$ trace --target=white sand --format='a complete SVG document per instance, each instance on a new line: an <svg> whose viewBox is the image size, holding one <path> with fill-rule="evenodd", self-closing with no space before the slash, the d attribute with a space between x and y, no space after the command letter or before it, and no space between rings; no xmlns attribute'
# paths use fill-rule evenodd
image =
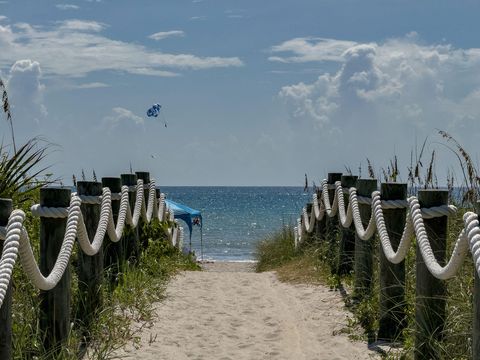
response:
<svg viewBox="0 0 480 360"><path fill-rule="evenodd" d="M336 335L332 333L345 327L347 313L343 308L343 301L338 293L319 286L294 285L281 283L272 272L260 273L249 272L249 264L229 263L205 264L206 271L182 273L172 280L167 289L167 297L165 301L156 305L157 319L154 326L142 331L140 349L129 347L117 353L116 357L124 359L167 359L171 360L192 359L330 359L371 359L380 357L368 349L366 343L350 341L345 334Z"/></svg>

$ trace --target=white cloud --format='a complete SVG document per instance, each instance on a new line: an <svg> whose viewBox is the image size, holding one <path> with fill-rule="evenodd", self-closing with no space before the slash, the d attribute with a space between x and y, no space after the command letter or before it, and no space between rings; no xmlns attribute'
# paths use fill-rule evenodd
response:
<svg viewBox="0 0 480 360"><path fill-rule="evenodd" d="M157 41L160 40L162 40L169 37L183 37L185 36L185 32L181 30L170 30L172 31L159 32L152 34L148 36L149 38Z"/></svg>
<svg viewBox="0 0 480 360"><path fill-rule="evenodd" d="M205 16L194 16L190 17L191 22L192 21L201 20L205 20L208 18Z"/></svg>
<svg viewBox="0 0 480 360"><path fill-rule="evenodd" d="M285 63L299 63L315 61L341 61L344 52L356 44L356 42L350 41L309 37L303 38L295 38L274 46L269 50L273 53L293 53L293 56L270 56L268 60Z"/></svg>
<svg viewBox="0 0 480 360"><path fill-rule="evenodd" d="M201 57L190 54L170 54L152 50L142 45L111 39L101 34L107 25L98 22L73 19L59 22L48 28L40 26L34 26L24 23L4 26L0 25L0 44L2 48L0 55L0 67L8 67L18 59L30 58L41 63L44 74L50 76L54 75L74 77L81 77L93 71L111 70L125 72L133 74L144 74L156 76L175 76L179 74L171 69L188 69L195 70L222 67L234 67L243 66L243 62L237 57Z"/></svg>
<svg viewBox="0 0 480 360"><path fill-rule="evenodd" d="M334 46L338 51L326 51L322 47L314 52L305 52L299 58L298 41L285 42L294 54L295 59L338 60L337 70L320 74L316 79L283 86L279 92L279 97L284 100L294 127L304 129L304 134L310 130L312 141L315 137L320 151L335 151L338 161L355 161L359 157L370 156L377 163L386 163L385 151L393 153L393 147L404 158L409 157L416 136L420 142L426 135L432 135L437 128L448 131L467 147L475 145L480 133L480 48L461 49L448 45L429 45L419 42L417 34L410 34L404 38L390 39L382 43L354 44L338 56L339 50L347 42L341 41L342 46ZM322 44L336 44L335 40L321 40Z"/></svg>
<svg viewBox="0 0 480 360"><path fill-rule="evenodd" d="M112 109L112 114L108 115L103 118L103 125L110 132L114 130L118 127L122 126L123 133L129 133L124 131L127 129L136 129L139 125L143 127L144 123L143 118L135 114L131 111L127 109L120 107L116 107Z"/></svg>
<svg viewBox="0 0 480 360"><path fill-rule="evenodd" d="M42 73L40 65L38 62L27 59L16 61L11 68L8 77L8 89L9 99L12 106L12 111L14 120L29 125L33 119L36 124L47 115L47 110L43 103L43 98L44 86L41 82Z"/></svg>
<svg viewBox="0 0 480 360"><path fill-rule="evenodd" d="M3 21L8 20L8 17L1 15L0 16L0 21Z"/></svg>
<svg viewBox="0 0 480 360"><path fill-rule="evenodd" d="M78 10L79 8L79 6L71 4L57 4L55 5L58 9L63 10Z"/></svg>
<svg viewBox="0 0 480 360"><path fill-rule="evenodd" d="M100 32L106 28L105 24L94 21L89 21L74 19L70 20L66 20L58 22L60 31L87 32Z"/></svg>
<svg viewBox="0 0 480 360"><path fill-rule="evenodd" d="M93 82L91 83L86 83L75 85L74 85L70 88L77 89L87 89L102 88L109 87L110 85L100 82Z"/></svg>

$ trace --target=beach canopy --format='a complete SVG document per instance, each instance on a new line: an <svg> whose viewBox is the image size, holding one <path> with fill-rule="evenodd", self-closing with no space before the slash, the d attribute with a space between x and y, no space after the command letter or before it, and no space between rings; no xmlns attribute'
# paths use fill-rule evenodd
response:
<svg viewBox="0 0 480 360"><path fill-rule="evenodd" d="M187 206L173 201L165 198L166 207L174 213L174 218L182 219L187 225L189 229L190 233L190 237L191 239L192 232L193 220L198 217L199 221L200 228L202 225L202 216L200 211L191 208Z"/></svg>

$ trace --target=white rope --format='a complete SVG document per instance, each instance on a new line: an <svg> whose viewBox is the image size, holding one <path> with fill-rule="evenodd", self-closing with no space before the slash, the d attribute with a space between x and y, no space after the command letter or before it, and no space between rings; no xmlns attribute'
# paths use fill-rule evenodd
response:
<svg viewBox="0 0 480 360"><path fill-rule="evenodd" d="M477 272L480 277L480 230L479 226L478 215L472 212L466 212L463 217L467 237L470 250L472 254L474 265Z"/></svg>
<svg viewBox="0 0 480 360"><path fill-rule="evenodd" d="M31 207L31 212L33 216L43 217L56 218L66 218L68 215L68 208L52 207L50 207L40 206L40 204L36 204Z"/></svg>
<svg viewBox="0 0 480 360"><path fill-rule="evenodd" d="M184 241L184 230L182 226L180 226L179 229L179 234L180 232L179 239L179 244L178 248L181 250L183 249Z"/></svg>
<svg viewBox="0 0 480 360"><path fill-rule="evenodd" d="M76 194L81 200L82 204L93 204L91 205L101 204L102 202L102 197L100 196L84 195L80 195Z"/></svg>
<svg viewBox="0 0 480 360"><path fill-rule="evenodd" d="M303 222L305 225L305 231L308 233L312 233L315 227L315 216L314 211L311 211L310 216L309 216L306 208L303 208Z"/></svg>
<svg viewBox="0 0 480 360"><path fill-rule="evenodd" d="M357 196L356 189L352 187L349 194L349 208L351 208L352 215L355 228L357 234L360 239L364 240L368 240L374 235L376 228L375 217L374 219L373 209L366 229L365 227L364 229L361 217L359 207Z"/></svg>
<svg viewBox="0 0 480 360"><path fill-rule="evenodd" d="M463 262L468 250L468 243L467 238L465 235L465 229L469 227L474 219L473 217L468 218L464 218L465 227L460 233L458 237L451 257L447 264L443 267L439 264L431 248L430 242L427 235L422 216L419 203L417 197L410 197L409 200L412 218L418 245L421 251L422 258L430 273L437 278L444 280L454 276Z"/></svg>
<svg viewBox="0 0 480 360"><path fill-rule="evenodd" d="M112 193L111 196L112 201L117 201L121 200L121 193Z"/></svg>
<svg viewBox="0 0 480 360"><path fill-rule="evenodd" d="M393 250L391 242L385 223L382 203L380 199L380 191L376 191L372 193L372 204L377 230L382 248L386 258L392 263L397 264L404 260L409 248L414 231L413 232L412 220L409 212L407 213L405 225L397 250L398 251Z"/></svg>
<svg viewBox="0 0 480 360"><path fill-rule="evenodd" d="M349 201L347 209L345 209L344 190L338 180L335 184L335 195L332 204L327 191L333 187L325 180L321 182L322 194L320 201L315 193L312 197L312 210L309 217L305 207L302 211L302 217L297 221L297 225L294 229L294 239L296 248L301 242L305 232L310 233L314 230L315 221L321 220L326 212L329 217L338 215L340 226L347 228L353 223L358 237L363 240L369 240L377 231L384 254L390 262L397 264L404 260L410 246L413 235L416 235L421 253L427 267L432 275L440 279L447 279L455 275L462 263L468 249L469 243L477 271L480 276L480 230L478 226L478 220L474 219L471 214L464 216L465 227L460 234L455 245L453 254L447 264L443 267L439 264L434 255L424 227L423 219L454 215L458 209L452 205L446 205L428 208L420 208L417 197L411 197L406 200L381 200L380 191L373 191L371 198L358 196L355 188L349 188ZM382 211L407 208L405 225L396 251L394 250L390 240ZM371 215L366 229L363 225L358 204L371 205Z"/></svg>
<svg viewBox="0 0 480 360"><path fill-rule="evenodd" d="M5 232L3 250L0 260L0 307L2 303L9 285L13 270L18 254L18 250L23 227L23 222L25 219L25 213L20 210L15 210L11 213Z"/></svg>
<svg viewBox="0 0 480 360"><path fill-rule="evenodd" d="M295 248L296 248L302 243L304 234L303 233L303 226L300 218L298 218L297 221L297 226L293 229L295 229L294 237L295 241Z"/></svg>
<svg viewBox="0 0 480 360"><path fill-rule="evenodd" d="M325 214L325 209L324 205L322 201L319 202L318 197L316 193L314 193L312 199L312 212L314 212L316 220L320 222L323 218Z"/></svg>
<svg viewBox="0 0 480 360"><path fill-rule="evenodd" d="M122 186L121 194L111 194L110 189L106 187L102 189L102 196L91 196L72 194L69 207L65 208L34 205L31 209L33 215L37 216L55 218L66 218L66 229L60 250L52 270L48 276L44 276L40 271L31 246L28 234L23 225L25 214L22 210L15 210L11 213L7 227L0 227L0 239L5 240L0 260L0 308L3 302L18 254L20 254L21 263L28 277L36 287L42 290L49 290L55 287L63 275L68 265L76 237L83 252L91 256L97 254L101 247L106 233L112 242L118 242L121 238L125 224L137 227L140 217L149 224L154 217L162 221L166 218L165 194L161 194L159 206L157 200L154 180L149 185L148 208L145 205L143 180L139 180L135 188L137 192L133 214L130 209L129 196L132 187ZM100 204L100 215L98 225L92 242L89 238L81 210L81 204ZM167 232L176 245L183 244L183 229L177 221L173 222L174 215L172 211L168 216L173 223ZM114 222L111 203L113 197L120 202L119 212L116 226Z"/></svg>
<svg viewBox="0 0 480 360"><path fill-rule="evenodd" d="M329 217L333 217L337 214L338 206L338 202L337 193L336 191L334 197L333 201L333 204L330 203L329 194L328 192L329 188L332 189L332 186L328 184L326 180L323 180L322 185L321 183L322 191L322 198L326 212Z"/></svg>

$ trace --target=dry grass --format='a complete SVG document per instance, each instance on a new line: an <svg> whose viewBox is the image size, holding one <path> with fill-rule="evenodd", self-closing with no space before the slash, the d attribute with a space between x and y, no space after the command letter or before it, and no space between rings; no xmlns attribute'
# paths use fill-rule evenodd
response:
<svg viewBox="0 0 480 360"><path fill-rule="evenodd" d="M315 251L313 250L305 252L301 255L293 258L275 269L277 275L280 281L296 284L326 284L328 281L328 269L319 261Z"/></svg>

